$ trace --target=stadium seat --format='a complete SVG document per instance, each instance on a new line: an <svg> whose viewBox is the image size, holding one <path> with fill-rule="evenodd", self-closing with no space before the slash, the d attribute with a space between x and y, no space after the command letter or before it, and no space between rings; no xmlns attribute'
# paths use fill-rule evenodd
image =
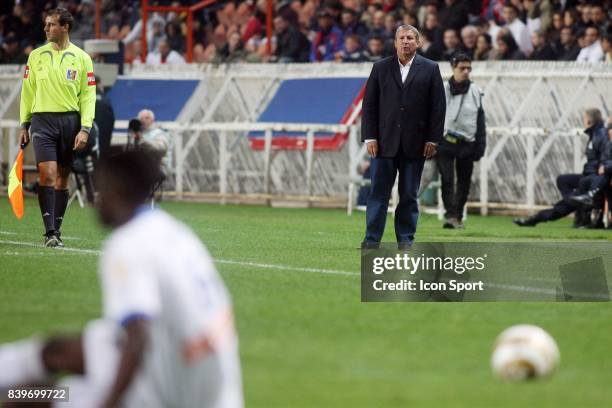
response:
<svg viewBox="0 0 612 408"><path fill-rule="evenodd" d="M279 87L268 105L258 118L256 122L282 123L348 124L355 109L357 109L365 91L366 78L324 78L292 79L284 80ZM273 132L272 148L276 149L299 150L306 150L306 132ZM348 137L347 133L337 134L322 132L316 132L315 135L314 150L337 150L341 148ZM253 131L248 134L253 149L261 151L264 147L264 131Z"/></svg>

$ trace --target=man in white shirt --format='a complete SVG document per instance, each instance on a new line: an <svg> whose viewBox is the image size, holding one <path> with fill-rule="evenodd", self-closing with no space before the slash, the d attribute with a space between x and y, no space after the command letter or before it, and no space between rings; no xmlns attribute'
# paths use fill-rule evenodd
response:
<svg viewBox="0 0 612 408"><path fill-rule="evenodd" d="M525 55L530 55L533 49L531 42L531 38L529 30L525 24L518 18L519 12L516 6L508 2L504 7L503 12L503 16L506 22L506 27L509 29L519 48Z"/></svg>
<svg viewBox="0 0 612 408"><path fill-rule="evenodd" d="M598 62L602 60L604 55L599 36L599 29L595 26L590 26L586 28L584 40L585 46L581 50L577 57L576 61L581 62Z"/></svg>
<svg viewBox="0 0 612 408"><path fill-rule="evenodd" d="M134 137L138 145L142 148L150 152L158 158L162 167L163 174L167 175L172 165L172 140L169 133L155 124L155 116L154 112L148 109L143 109L138 113L137 117L140 121L142 125L141 131L134 133Z"/></svg>
<svg viewBox="0 0 612 408"><path fill-rule="evenodd" d="M182 55L176 51L171 49L169 44L166 39L161 39L158 43L157 52L152 52L148 54L146 60L146 64L151 65L161 65L165 64L170 65L182 65L186 63L186 62Z"/></svg>
<svg viewBox="0 0 612 408"><path fill-rule="evenodd" d="M14 385L40 383L56 372L68 372L74 375L63 378L59 385L69 387L71 401L59 403L59 407L148 407L243 407L243 401L238 348L230 297L207 252L198 239L187 227L160 210L153 210L143 204L150 196L157 179L155 175L156 162L141 151L131 151L103 159L97 169L97 185L100 191L98 210L101 221L114 229L104 246L99 268L103 298L103 320L91 322L81 336L56 338L45 341L32 339L0 347L0 389Z"/></svg>

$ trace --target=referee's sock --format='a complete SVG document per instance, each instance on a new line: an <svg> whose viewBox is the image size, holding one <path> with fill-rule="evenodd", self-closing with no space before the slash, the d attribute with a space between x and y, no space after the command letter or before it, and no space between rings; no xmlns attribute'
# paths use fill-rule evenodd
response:
<svg viewBox="0 0 612 408"><path fill-rule="evenodd" d="M62 190L55 190L55 199L54 214L55 218L54 227L56 233L59 233L60 229L67 206L69 198L69 191L66 189Z"/></svg>
<svg viewBox="0 0 612 408"><path fill-rule="evenodd" d="M54 187L46 186L39 186L38 193L39 204L42 217L45 228L45 234L53 233L55 229L55 218L54 214L55 204L55 191Z"/></svg>

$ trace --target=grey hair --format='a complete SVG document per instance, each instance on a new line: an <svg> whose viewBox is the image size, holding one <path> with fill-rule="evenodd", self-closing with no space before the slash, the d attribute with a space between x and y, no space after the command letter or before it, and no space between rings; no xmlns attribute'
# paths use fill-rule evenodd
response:
<svg viewBox="0 0 612 408"><path fill-rule="evenodd" d="M413 32L416 36L416 39L419 40L420 38L420 34L418 30L418 29L411 25L407 24L401 24L396 30L395 34L395 38L397 39L398 33L401 31L409 31Z"/></svg>
<svg viewBox="0 0 612 408"><path fill-rule="evenodd" d="M137 116L139 120L141 116L142 115L146 115L144 114L151 116L152 119L155 120L155 116L153 111L149 109L143 109L140 111L139 112Z"/></svg>
<svg viewBox="0 0 612 408"><path fill-rule="evenodd" d="M603 121L603 119L602 112L597 108L587 108L585 112L588 117L590 118L593 123L599 123Z"/></svg>

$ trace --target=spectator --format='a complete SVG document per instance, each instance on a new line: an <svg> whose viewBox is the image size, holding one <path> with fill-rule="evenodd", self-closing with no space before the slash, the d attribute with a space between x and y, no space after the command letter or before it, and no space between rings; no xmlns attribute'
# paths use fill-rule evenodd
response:
<svg viewBox="0 0 612 408"><path fill-rule="evenodd" d="M372 14L372 18L370 30L371 35L379 35L385 40L387 39L385 35L385 14L382 10L378 10Z"/></svg>
<svg viewBox="0 0 612 408"><path fill-rule="evenodd" d="M161 40L165 38L165 31L164 26L165 24L163 20L157 19L153 22L152 28L152 32L150 36L147 32L147 37L152 39L147 45L150 50L156 50L158 47Z"/></svg>
<svg viewBox="0 0 612 408"><path fill-rule="evenodd" d="M576 61L581 62L597 62L603 59L603 51L599 37L599 29L595 26L590 26L586 28L584 39L584 44L577 57Z"/></svg>
<svg viewBox="0 0 612 408"><path fill-rule="evenodd" d="M488 60L492 58L492 53L493 49L491 36L487 33L483 33L478 36L477 42L476 49L474 53L474 61L484 61Z"/></svg>
<svg viewBox="0 0 612 408"><path fill-rule="evenodd" d="M2 44L0 48L0 64L19 64L21 65L26 63L28 58L20 47L18 39L15 34L11 32L4 39Z"/></svg>
<svg viewBox="0 0 612 408"><path fill-rule="evenodd" d="M428 13L425 18L425 27L421 32L425 32L428 38L431 42L434 47L441 53L444 48L444 44L443 39L444 29L440 25L438 19L438 15L435 13Z"/></svg>
<svg viewBox="0 0 612 408"><path fill-rule="evenodd" d="M610 21L602 4L595 3L591 6L590 15L590 19L592 24L596 26L599 30L600 34L607 33L610 27Z"/></svg>
<svg viewBox="0 0 612 408"><path fill-rule="evenodd" d="M482 3L481 13L480 14L481 18L494 24L496 21L500 21L503 14L503 6L506 0L484 0ZM496 37L492 33L488 33L494 38Z"/></svg>
<svg viewBox="0 0 612 408"><path fill-rule="evenodd" d="M461 36L463 44L463 52L467 54L471 59L473 59L476 47L478 35L476 27L472 25L466 25L461 31Z"/></svg>
<svg viewBox="0 0 612 408"><path fill-rule="evenodd" d="M360 37L354 34L345 37L345 44L343 50L339 51L335 56L336 61L343 62L363 62L368 60L362 48L361 43Z"/></svg>
<svg viewBox="0 0 612 408"><path fill-rule="evenodd" d="M563 25L567 27L571 27L575 29L576 29L582 26L580 22L580 16L576 9L566 9L563 14Z"/></svg>
<svg viewBox="0 0 612 408"><path fill-rule="evenodd" d="M340 27L345 37L354 34L360 37L361 40L363 40L367 37L368 31L367 27L362 23L361 23L357 17L357 13L353 9L344 8L341 14L341 23Z"/></svg>
<svg viewBox="0 0 612 408"><path fill-rule="evenodd" d="M451 28L458 32L468 23L468 11L465 5L465 1L451 0L444 0L444 8L439 13L439 19L442 26L447 29Z"/></svg>
<svg viewBox="0 0 612 408"><path fill-rule="evenodd" d="M379 36L372 36L368 41L367 45L367 49L364 54L367 60L371 62L376 62L384 58L384 43L383 39Z"/></svg>
<svg viewBox="0 0 612 408"><path fill-rule="evenodd" d="M404 14L410 13L416 16L418 9L417 0L403 0L401 6L399 7L400 13L406 15ZM418 23L414 25L415 27L419 25Z"/></svg>
<svg viewBox="0 0 612 408"><path fill-rule="evenodd" d="M319 29L315 34L314 39L311 46L310 61L315 62L328 61L332 61L336 53L341 50L343 43L342 31L334 24L333 16L327 11L321 11L318 15L318 21Z"/></svg>
<svg viewBox="0 0 612 408"><path fill-rule="evenodd" d="M299 27L299 13L302 7L300 0L282 0L277 3L276 9L277 11L276 15L284 17L290 26Z"/></svg>
<svg viewBox="0 0 612 408"><path fill-rule="evenodd" d="M185 64L184 58L176 51L171 49L166 39L159 40L157 51L149 53L146 59L146 64L153 65L160 65L164 64L173 65L180 65Z"/></svg>
<svg viewBox="0 0 612 408"><path fill-rule="evenodd" d="M208 61L209 60L208 56L204 47L201 43L198 43L194 45L193 52L193 62L196 63L203 63Z"/></svg>
<svg viewBox="0 0 612 408"><path fill-rule="evenodd" d="M172 163L172 141L169 134L155 123L155 116L152 110L144 109L138 113L137 117L141 124L141 130L134 133L134 138L137 145L147 152L160 161L163 174L167 175Z"/></svg>
<svg viewBox="0 0 612 408"><path fill-rule="evenodd" d="M534 0L522 0L522 6L525 13L524 20L530 35L537 31L541 31L545 30L545 26L542 21L542 15L541 6L542 2L537 2ZM545 17L546 27L550 24L550 15L549 13L546 19ZM549 2L546 2L550 8L552 7Z"/></svg>
<svg viewBox="0 0 612 408"><path fill-rule="evenodd" d="M165 27L165 36L170 48L180 53L184 53L186 42L185 36L182 34L180 25L173 22L168 22Z"/></svg>
<svg viewBox="0 0 612 408"><path fill-rule="evenodd" d="M443 53L443 57L445 60L450 61L451 57L457 52L461 50L461 43L458 35L456 29L449 28L444 31L443 39L445 48Z"/></svg>
<svg viewBox="0 0 612 408"><path fill-rule="evenodd" d="M506 29L502 29L498 34L496 41L497 45L497 49L495 55L492 59L499 60L521 60L525 59L525 56L518 47L518 46L511 32Z"/></svg>
<svg viewBox="0 0 612 408"><path fill-rule="evenodd" d="M254 9L251 15L248 19L246 23L242 28L242 40L243 44L247 44L252 37L259 35L261 35L266 20L267 0L258 0Z"/></svg>
<svg viewBox="0 0 612 408"><path fill-rule="evenodd" d="M531 42L529 31L524 23L518 18L519 12L518 8L513 3L507 3L504 7L503 13L506 23L505 27L508 28L514 38L515 42L523 54L527 55L531 53L533 49Z"/></svg>
<svg viewBox="0 0 612 408"><path fill-rule="evenodd" d="M560 41L559 48L556 53L559 55L558 59L562 61L575 61L580 51L580 48L577 43L575 37L573 27L565 26L561 29L560 36Z"/></svg>
<svg viewBox="0 0 612 408"><path fill-rule="evenodd" d="M26 53L27 55L36 46L45 44L45 35L43 31L43 24L40 23L42 16L32 7L33 3L26 3L23 7L17 3L13 9L13 15L6 19L5 24L5 34L12 32L18 36L21 47L29 48Z"/></svg>
<svg viewBox="0 0 612 408"><path fill-rule="evenodd" d="M395 32L398 25L398 21L395 13L390 13L384 16L384 25L383 38L385 38L385 47L387 55L391 55L395 51L395 47L394 43L395 39Z"/></svg>
<svg viewBox="0 0 612 408"><path fill-rule="evenodd" d="M417 52L418 52L423 56L431 60L436 61L442 60L442 52L433 44L428 36L429 34L425 32L421 32L420 41L421 45Z"/></svg>
<svg viewBox="0 0 612 408"><path fill-rule="evenodd" d="M77 46L82 47L86 39L95 38L95 2L92 0L82 0L77 9L75 29L71 34L71 41L77 44Z"/></svg>
<svg viewBox="0 0 612 408"><path fill-rule="evenodd" d="M533 50L529 57L530 60L557 60L557 56L554 50L546 41L543 35L538 31L536 31L531 35Z"/></svg>
<svg viewBox="0 0 612 408"><path fill-rule="evenodd" d="M147 44L153 44L154 25L157 20L161 26L161 27L165 26L165 20L156 13L153 13L147 21ZM137 40L141 40L142 28L142 21L140 18L133 27L131 31L123 38L123 43L126 45L130 44ZM157 48L152 48L148 47L151 49L155 49ZM140 14L140 8L139 11Z"/></svg>
<svg viewBox="0 0 612 408"><path fill-rule="evenodd" d="M283 63L294 62L309 62L309 54L310 44L305 35L294 27L289 25L289 23L282 15L278 15L274 20L275 33L277 40L277 46L275 52L276 61Z"/></svg>
<svg viewBox="0 0 612 408"><path fill-rule="evenodd" d="M405 12L403 15L401 24L406 25L410 25L415 27L419 27L418 20L418 19L415 13L411 12Z"/></svg>
<svg viewBox="0 0 612 408"><path fill-rule="evenodd" d="M603 38L602 43L602 49L604 53L603 61L607 63L612 63L612 33L609 33Z"/></svg>
<svg viewBox="0 0 612 408"><path fill-rule="evenodd" d="M583 4L582 4L579 10L579 18L580 25L584 27L588 26L592 24L591 17L591 5L587 3Z"/></svg>
<svg viewBox="0 0 612 408"><path fill-rule="evenodd" d="M217 51L217 53L211 62L218 64L221 63L232 63L239 62L243 61L246 57L246 53L244 47L242 43L240 34L236 31L235 31L228 35L227 43Z"/></svg>
<svg viewBox="0 0 612 408"><path fill-rule="evenodd" d="M553 13L551 25L549 27L546 36L549 42L557 51L560 47L560 33L563 26L562 13L558 11Z"/></svg>

